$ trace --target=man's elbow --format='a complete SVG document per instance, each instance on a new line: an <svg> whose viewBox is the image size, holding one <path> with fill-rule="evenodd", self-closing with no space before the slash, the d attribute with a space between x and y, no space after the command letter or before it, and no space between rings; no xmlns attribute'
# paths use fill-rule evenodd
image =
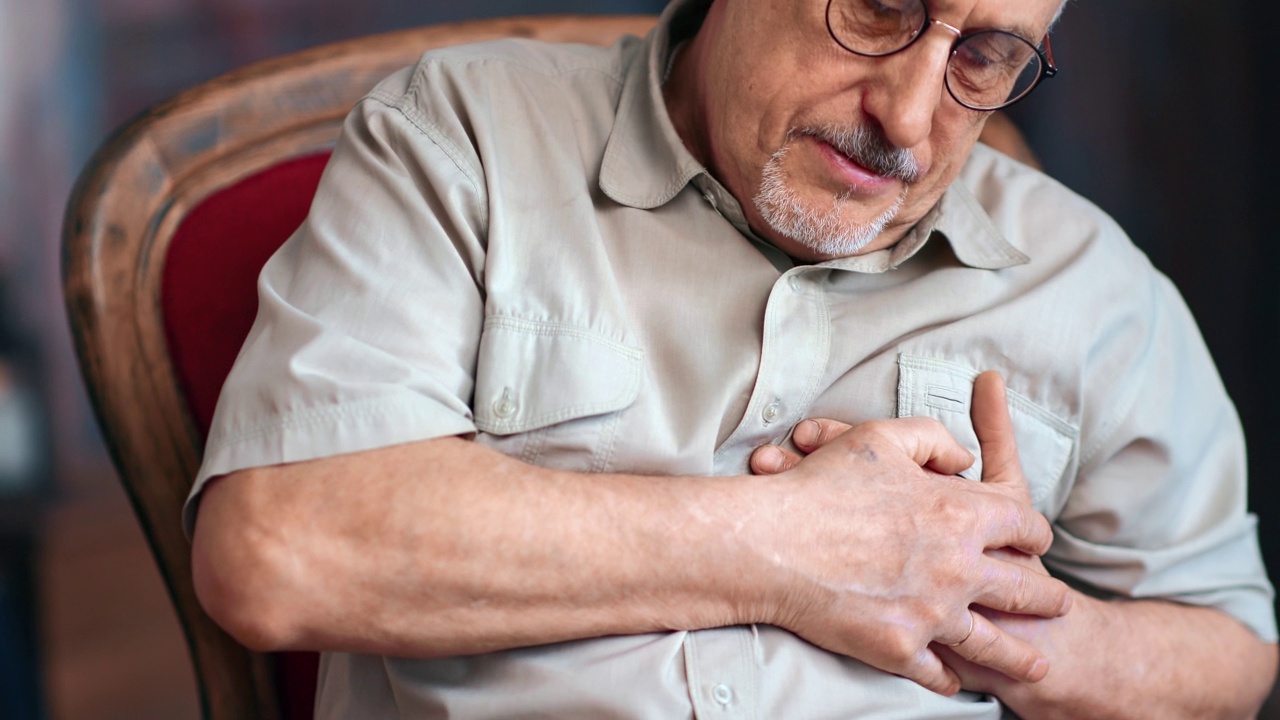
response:
<svg viewBox="0 0 1280 720"><path fill-rule="evenodd" d="M1250 660L1248 664L1252 671L1255 700L1252 704L1252 713L1247 717L1254 717L1254 713L1264 704L1271 693L1276 683L1278 667L1280 669L1280 650L1276 643L1264 643L1255 639L1249 654Z"/></svg>
<svg viewBox="0 0 1280 720"><path fill-rule="evenodd" d="M289 560L291 554L276 532L263 532L261 528L270 527L270 519L261 517L255 510L262 506L251 497L251 477L239 477L237 472L213 483L204 491L192 544L192 567L194 587L197 597L207 614L237 641L249 649L262 652L296 649L300 639L298 606L288 600L300 594L295 582L299 573Z"/></svg>

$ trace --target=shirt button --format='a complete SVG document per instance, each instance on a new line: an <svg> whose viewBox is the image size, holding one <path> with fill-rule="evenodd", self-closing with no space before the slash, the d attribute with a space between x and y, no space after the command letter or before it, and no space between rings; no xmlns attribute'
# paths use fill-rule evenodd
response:
<svg viewBox="0 0 1280 720"><path fill-rule="evenodd" d="M792 291L796 293L800 293L803 292L803 288L797 275L793 275L788 278L788 283Z"/></svg>
<svg viewBox="0 0 1280 720"><path fill-rule="evenodd" d="M765 407L762 413L762 417L765 423L769 424L775 421L779 416L781 411L780 402L774 400L774 402Z"/></svg>
<svg viewBox="0 0 1280 720"><path fill-rule="evenodd" d="M717 684L712 690L712 695L716 702L722 705L729 705L733 698L733 694L731 688L724 684Z"/></svg>
<svg viewBox="0 0 1280 720"><path fill-rule="evenodd" d="M502 395L493 405L493 411L496 416L501 419L508 419L514 416L518 409L518 405L512 396L509 388L504 390Z"/></svg>

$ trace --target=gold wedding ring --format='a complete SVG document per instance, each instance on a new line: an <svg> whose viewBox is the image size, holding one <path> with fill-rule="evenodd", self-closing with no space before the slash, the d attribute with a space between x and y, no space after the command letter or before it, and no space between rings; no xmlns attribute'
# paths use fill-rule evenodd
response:
<svg viewBox="0 0 1280 720"><path fill-rule="evenodd" d="M944 643L949 647L956 647L968 640L973 633L976 625L976 619L971 609L968 614L969 614L970 622L968 630L962 639L953 643Z"/></svg>

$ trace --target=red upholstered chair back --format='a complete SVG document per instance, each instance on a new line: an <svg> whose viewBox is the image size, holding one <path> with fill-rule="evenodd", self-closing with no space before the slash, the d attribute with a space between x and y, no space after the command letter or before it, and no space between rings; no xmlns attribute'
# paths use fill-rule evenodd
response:
<svg viewBox="0 0 1280 720"><path fill-rule="evenodd" d="M323 152L282 162L212 194L191 211L174 233L162 271L161 298L165 336L180 388L202 439L207 437L220 389L254 320L257 311L256 280L263 265L305 218L329 154Z"/></svg>
<svg viewBox="0 0 1280 720"><path fill-rule="evenodd" d="M608 45L621 35L647 33L655 18L639 16L549 16L439 25L348 41L261 63L198 86L152 109L111 137L83 172L69 202L64 228L64 292L81 368L112 456L169 590L191 654L204 718L232 720L310 717L316 664L313 653L268 657L240 647L202 612L192 587L189 545L181 530L180 511L196 471L218 393L256 313L255 277L266 260L303 220L328 153L348 110L378 81L434 47L513 36Z"/></svg>
<svg viewBox="0 0 1280 720"><path fill-rule="evenodd" d="M199 606L192 584L189 547L179 520L222 384L256 313L255 280L264 262L304 219L326 159L348 109L378 81L432 47L511 36L606 45L625 33L644 34L655 19L636 16L580 16L506 19L437 26L353 40L254 65L192 89L152 109L111 137L83 172L69 202L64 229L64 293L82 372L117 468L160 569L188 641L205 718L227 720L310 717L317 662L313 653L268 657L240 647L208 618ZM1012 126L989 124L990 142L1014 154L1025 148Z"/></svg>
<svg viewBox="0 0 1280 720"><path fill-rule="evenodd" d="M201 439L207 438L219 392L253 323L257 311L256 282L262 266L304 220L329 155L328 151L283 161L211 194L192 210L174 232L163 267L160 298L165 335L178 384ZM311 718L319 657L314 653L285 653L274 655L272 675L281 717L287 720Z"/></svg>

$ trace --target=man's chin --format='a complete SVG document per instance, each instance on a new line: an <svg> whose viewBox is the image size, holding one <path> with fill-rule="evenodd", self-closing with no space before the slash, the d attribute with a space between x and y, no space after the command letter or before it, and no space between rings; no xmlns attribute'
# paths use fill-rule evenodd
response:
<svg viewBox="0 0 1280 720"><path fill-rule="evenodd" d="M791 192L766 192L764 187L755 200L756 209L771 230L774 237L785 240L778 245L792 256L812 261L827 260L859 254L886 246L886 234L899 214L906 193L901 194L879 213L868 218L866 210L857 198L833 198L825 208L802 202Z"/></svg>
<svg viewBox="0 0 1280 720"><path fill-rule="evenodd" d="M881 236L897 217L907 196L907 188L904 184L896 197L878 195L870 197L844 187L835 194L816 186L797 181L788 170L793 144L789 142L773 155L763 168L759 189L753 200L755 207L775 238L786 239L778 246L792 256L810 260L819 260L850 256L888 245Z"/></svg>

